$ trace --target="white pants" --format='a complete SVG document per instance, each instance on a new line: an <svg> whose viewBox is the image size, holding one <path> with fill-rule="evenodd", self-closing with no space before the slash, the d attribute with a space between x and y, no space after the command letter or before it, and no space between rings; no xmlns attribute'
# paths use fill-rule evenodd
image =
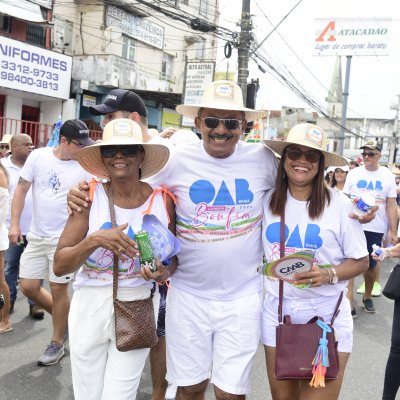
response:
<svg viewBox="0 0 400 400"><path fill-rule="evenodd" d="M115 340L115 327L111 285L104 287L82 287L74 293L69 314L69 336L73 385L75 400L135 400L142 372L150 349L143 349L121 352L116 349ZM118 299L123 300L137 300L147 298L150 294L150 290L144 286L134 288L123 288L118 290ZM156 316L158 313L159 295L156 291L153 302Z"/></svg>

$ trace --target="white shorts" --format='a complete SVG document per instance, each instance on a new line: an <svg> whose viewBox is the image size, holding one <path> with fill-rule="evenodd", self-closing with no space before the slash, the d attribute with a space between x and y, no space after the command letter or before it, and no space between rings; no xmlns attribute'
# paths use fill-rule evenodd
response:
<svg viewBox="0 0 400 400"><path fill-rule="evenodd" d="M50 282L57 283L68 283L73 280L74 273L58 277L54 274L53 267L54 255L59 239L58 237L44 238L37 236L30 232L27 236L28 245L22 254L20 261L20 270L19 274L21 278L32 279L49 279Z"/></svg>
<svg viewBox="0 0 400 400"><path fill-rule="evenodd" d="M178 386L188 386L197 384L209 378L220 389L228 393L241 395L250 392L250 376L254 356L260 342L260 320L262 300L262 292L251 294L240 299L225 301L218 301L201 298L171 286L167 298L166 329L167 363L167 380Z"/></svg>
<svg viewBox="0 0 400 400"><path fill-rule="evenodd" d="M315 316L323 317L325 322L330 322L337 303L338 298L326 297L328 298L321 297L313 299L284 299L283 304L283 315L289 314L293 323L306 323ZM338 340L338 351L343 352L350 353L352 349L353 335L353 320L351 314L350 304L345 294L344 295L340 305L340 311L333 325L335 332L336 339ZM276 347L276 327L278 324L278 314L277 314L279 299L267 293L264 300L262 315L262 340L265 346Z"/></svg>

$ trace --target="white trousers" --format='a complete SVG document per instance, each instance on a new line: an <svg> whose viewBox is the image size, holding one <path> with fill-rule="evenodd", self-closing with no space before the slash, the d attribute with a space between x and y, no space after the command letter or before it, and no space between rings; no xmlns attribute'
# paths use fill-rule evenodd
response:
<svg viewBox="0 0 400 400"><path fill-rule="evenodd" d="M150 349L143 349L121 352L116 349L115 340L115 327L111 285L106 287L82 287L74 293L69 314L69 335L72 375L75 400L135 400L143 368ZM134 288L123 288L118 291L118 299L123 300L137 300L147 298L150 294L150 290L144 286ZM157 290L153 299L155 315L158 314L159 295Z"/></svg>

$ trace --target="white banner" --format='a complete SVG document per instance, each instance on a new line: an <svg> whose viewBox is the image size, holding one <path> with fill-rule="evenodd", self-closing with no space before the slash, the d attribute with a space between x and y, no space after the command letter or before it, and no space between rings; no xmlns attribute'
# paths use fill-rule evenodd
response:
<svg viewBox="0 0 400 400"><path fill-rule="evenodd" d="M316 31L313 54L323 56L336 56L338 55L351 56L355 55L360 56L371 56L388 55L391 42L392 26L392 20L388 19L352 19L339 18L335 19L315 19Z"/></svg>
<svg viewBox="0 0 400 400"><path fill-rule="evenodd" d="M205 86L209 83L213 81L214 74L215 64L214 62L187 62L185 83L184 104L199 104L201 100L204 90ZM192 118L182 117L182 126L194 126L194 122Z"/></svg>
<svg viewBox="0 0 400 400"><path fill-rule="evenodd" d="M120 28L123 33L131 37L141 41L157 48L163 49L164 33L164 28L146 19L131 14L124 10L114 6L108 6L106 13L106 26L114 26Z"/></svg>
<svg viewBox="0 0 400 400"><path fill-rule="evenodd" d="M72 58L63 54L54 52L7 38L0 35L0 86L62 99L69 99L72 67Z"/></svg>

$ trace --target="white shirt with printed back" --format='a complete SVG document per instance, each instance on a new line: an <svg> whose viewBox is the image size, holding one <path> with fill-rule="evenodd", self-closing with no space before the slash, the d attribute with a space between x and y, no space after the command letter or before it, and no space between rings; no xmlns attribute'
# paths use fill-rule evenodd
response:
<svg viewBox="0 0 400 400"><path fill-rule="evenodd" d="M364 166L360 166L349 171L346 180L343 192L353 198L362 196L365 192L371 195L375 198L375 204L379 206L376 216L371 222L363 225L363 229L367 231L386 234L387 228L387 219L386 208L387 198L397 198L397 193L394 175L385 167L380 166L376 171L368 171Z"/></svg>
<svg viewBox="0 0 400 400"><path fill-rule="evenodd" d="M209 299L228 300L242 297L262 290L262 280L258 270L262 260L261 224L262 218L262 202L265 192L274 187L276 176L277 164L273 153L262 145L239 142L233 154L226 158L214 158L205 151L202 141L176 148L165 170L150 180L150 184L164 184L176 196L177 234L181 241L182 247L178 257L178 267L172 279L173 285L196 296Z"/></svg>
<svg viewBox="0 0 400 400"><path fill-rule="evenodd" d="M307 202L294 199L289 192L285 210L285 255L289 255L302 250L314 251L314 263L326 267L339 264L348 258L359 259L368 255L365 236L360 223L356 220L349 218L353 206L347 198L337 191L330 189L331 197L330 204L326 206L322 215L318 219L312 220L308 217ZM269 192L265 197L262 237L265 255L267 262L275 261L280 258L280 216L272 214L269 208L270 198L273 192ZM289 283L284 283L284 298L317 298L321 296L335 296L346 288L348 281L340 281L334 285L325 285L318 287L299 288ZM279 281L275 278L265 277L266 292L279 298Z"/></svg>
<svg viewBox="0 0 400 400"><path fill-rule="evenodd" d="M61 160L55 156L51 147L36 149L29 155L21 172L21 177L26 180L32 183L32 193L33 199L32 220L30 228L30 232L41 237L59 237L62 232L68 216L67 209L67 195L71 187L76 185L83 180L89 181L91 176L81 167L77 161L71 160Z"/></svg>

